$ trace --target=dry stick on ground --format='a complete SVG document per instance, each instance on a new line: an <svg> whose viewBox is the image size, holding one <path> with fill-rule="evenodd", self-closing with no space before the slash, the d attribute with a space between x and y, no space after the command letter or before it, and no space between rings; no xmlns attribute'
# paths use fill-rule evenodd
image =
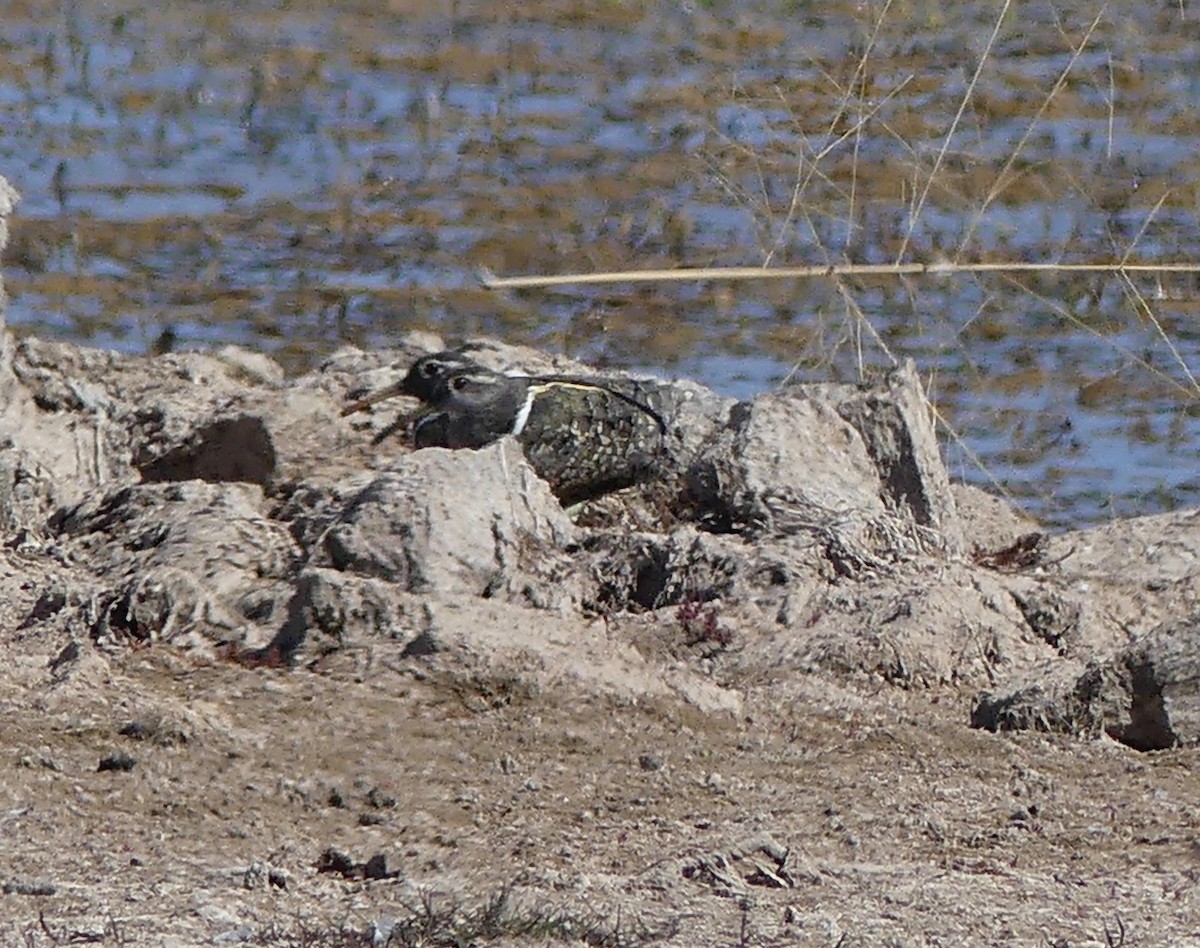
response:
<svg viewBox="0 0 1200 948"><path fill-rule="evenodd" d="M1125 274L1150 273L1200 273L1200 262L1141 263L1114 262L1068 264L994 261L990 262L946 262L891 264L839 264L765 268L759 267L717 267L614 271L585 274L536 275L500 277L483 268L477 273L483 287L490 289L523 289L573 285L658 282L682 282L700 280L722 280L801 279L819 277L908 276L934 275L941 276L966 273L1110 273Z"/></svg>

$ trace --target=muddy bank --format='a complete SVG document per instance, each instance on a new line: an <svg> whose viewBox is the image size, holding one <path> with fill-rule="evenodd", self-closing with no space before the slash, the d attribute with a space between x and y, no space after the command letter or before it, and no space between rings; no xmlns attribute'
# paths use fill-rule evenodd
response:
<svg viewBox="0 0 1200 948"><path fill-rule="evenodd" d="M907 688L953 687L987 692L972 716L975 726L1105 732L1142 749L1195 743L1192 628L1199 533L1193 511L1049 537L981 491L948 482L915 369L910 364L865 385L797 384L744 403L722 398L692 382L675 382L670 468L652 483L565 510L508 437L477 451L412 450L403 423L419 403L402 397L357 416L340 416L352 395L393 383L417 357L442 347L442 340L414 334L387 352L340 351L312 373L290 380L269 357L236 348L144 358L29 339L4 342L0 370L6 440L0 508L12 552L28 565L4 576L10 621L55 652L163 645L301 666L333 652L389 645L403 655L440 655L493 663L521 656L635 693L678 691L705 707L738 708L745 676L816 673ZM494 370L594 374L588 366L483 339L472 354Z"/></svg>
<svg viewBox="0 0 1200 948"><path fill-rule="evenodd" d="M797 385L739 404L691 382L676 382L671 469L657 480L565 511L510 437L477 451L411 450L402 421L420 406L402 397L347 419L340 412L353 394L387 385L443 341L417 334L385 352L341 351L312 373L290 380L270 358L238 349L143 358L41 341L5 339L0 366L6 440L0 510L12 553L27 565L4 576L10 622L56 653L156 644L302 666L332 652L389 646L401 655L442 653L489 663L522 656L636 693L678 691L705 707L739 707L740 679L814 672L907 688L953 687L987 692L972 717L976 726L1106 732L1143 749L1194 742L1190 615L1195 606L1196 514L1184 512L1051 537L978 490L948 483L915 369L909 365L866 385ZM590 374L589 367L484 339L474 356L496 370Z"/></svg>
<svg viewBox="0 0 1200 948"><path fill-rule="evenodd" d="M673 468L660 480L565 511L510 437L478 450L409 449L396 419L418 406L401 398L362 416L340 414L355 393L384 386L444 340L414 334L386 352L341 351L309 374L289 379L270 358L240 349L137 357L5 335L0 348L2 415L0 598L10 655L9 691L28 724L7 738L21 764L17 795L82 793L87 820L103 820L94 779L150 782L102 785L125 819L128 793L152 801L122 824L141 866L155 854L156 875L129 890L183 877L194 892L188 930L198 939L264 931L288 891L305 919L335 903L355 933L404 912L370 884L404 878L405 897L440 886L468 898L515 879L541 897L561 890L586 903L633 889L667 896L634 899L650 940L720 942L725 897L780 892L763 930L828 932L828 888L873 887L869 866L912 839L1012 852L1009 830L1035 825L1046 790L1029 766L1096 754L1095 736L1121 741L1120 768L1147 751L1197 745L1197 514L1190 511L1049 536L983 492L948 481L915 368L906 365L865 385L797 385L742 403L679 381ZM876 844L846 826L882 802L868 784L912 799L933 785L870 743L885 736L953 784L956 764L985 774L998 750L994 730L1069 735L1069 743L1004 745L1024 760L1019 792L992 784L991 807L1020 794L1025 813L988 843L944 824L897 824ZM109 839L86 871L66 850L46 855L30 830L26 869L5 892L13 918L32 918L29 900L75 893L92 921L114 911L120 890L95 878L121 848ZM482 339L476 356L493 369L589 374L587 366ZM595 828L608 846L635 828L646 870L601 860L593 841L542 853L546 841ZM822 752L810 775L797 760L787 807L769 805L779 755L819 733ZM934 904L952 904L977 881L935 882L920 866L887 862L897 887L923 878ZM198 848L210 875L196 877L144 836L151 829ZM887 937L886 910L863 904L842 928L873 944ZM477 770L498 747L501 782L543 814L487 799L495 781ZM231 883L212 881L220 860L247 856L234 838L257 840ZM967 912L942 935L967 937L990 916ZM539 797L545 780L582 783L549 803ZM920 856L959 874L974 865L945 854ZM125 930L162 930L150 905ZM675 815L661 824L635 816L657 801ZM828 852L791 819L819 820ZM984 818L967 805L942 818L957 826ZM608 753L634 763L607 785ZM702 934L671 927L699 910ZM905 930L934 931L920 913L905 917ZM496 839L511 847L491 869L487 858ZM1012 923L1025 934L1043 924L1030 915ZM419 755L391 742L403 728ZM730 771L711 762L716 751L739 763Z"/></svg>

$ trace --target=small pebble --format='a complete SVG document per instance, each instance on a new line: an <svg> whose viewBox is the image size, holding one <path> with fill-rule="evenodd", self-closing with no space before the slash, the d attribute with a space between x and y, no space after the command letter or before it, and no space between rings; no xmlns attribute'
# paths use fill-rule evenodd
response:
<svg viewBox="0 0 1200 948"><path fill-rule="evenodd" d="M50 896L56 894L57 888L54 884L44 881L12 880L3 884L2 888L3 894L10 894L30 896Z"/></svg>
<svg viewBox="0 0 1200 948"><path fill-rule="evenodd" d="M133 770L137 763L136 759L129 755L123 752L117 752L101 759L98 765L97 772L113 771L114 772L128 772Z"/></svg>
<svg viewBox="0 0 1200 948"><path fill-rule="evenodd" d="M378 853L369 858L363 868L365 879L379 880L398 877L401 873L394 857L390 858L386 854Z"/></svg>

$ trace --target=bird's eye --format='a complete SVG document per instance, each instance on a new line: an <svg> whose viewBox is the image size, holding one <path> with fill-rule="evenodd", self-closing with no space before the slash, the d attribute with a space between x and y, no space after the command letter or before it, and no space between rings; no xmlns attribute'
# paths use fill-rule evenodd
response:
<svg viewBox="0 0 1200 948"><path fill-rule="evenodd" d="M470 379L466 376L458 376L453 379L451 383L452 386L455 390L460 391L468 387Z"/></svg>
<svg viewBox="0 0 1200 948"><path fill-rule="evenodd" d="M420 374L427 379L435 377L438 373L438 365L434 362L426 362L420 368Z"/></svg>

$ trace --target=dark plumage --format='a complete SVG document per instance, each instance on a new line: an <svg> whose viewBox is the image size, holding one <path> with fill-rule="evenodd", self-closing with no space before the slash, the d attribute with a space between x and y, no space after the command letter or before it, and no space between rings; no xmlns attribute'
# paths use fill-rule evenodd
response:
<svg viewBox="0 0 1200 948"><path fill-rule="evenodd" d="M407 395L432 405L446 396L446 379L450 372L461 370L485 370L474 360L465 354L465 349L461 349L447 350L418 358L399 382L370 394L347 405L342 411L343 415L361 411L374 404L399 395Z"/></svg>
<svg viewBox="0 0 1200 948"><path fill-rule="evenodd" d="M435 398L427 399L428 408L417 417L412 429L414 447L480 448L506 434L512 433L526 398L526 387L521 379L511 377L478 366L451 370L438 379Z"/></svg>
<svg viewBox="0 0 1200 948"><path fill-rule="evenodd" d="M447 350L418 358L411 367L401 383L405 393L429 404L435 403L445 398L447 394L447 379L453 373L467 371L484 372L488 371L477 362L465 354L467 350L461 349Z"/></svg>
<svg viewBox="0 0 1200 948"><path fill-rule="evenodd" d="M414 395L429 406L417 418L412 428L414 447L479 448L509 433L518 438L533 469L548 482L564 506L575 504L661 475L669 461L667 413L675 406L669 386L651 382L553 375L541 376L504 375L480 366L457 349L419 358L400 383L352 404L354 411L396 394Z"/></svg>

